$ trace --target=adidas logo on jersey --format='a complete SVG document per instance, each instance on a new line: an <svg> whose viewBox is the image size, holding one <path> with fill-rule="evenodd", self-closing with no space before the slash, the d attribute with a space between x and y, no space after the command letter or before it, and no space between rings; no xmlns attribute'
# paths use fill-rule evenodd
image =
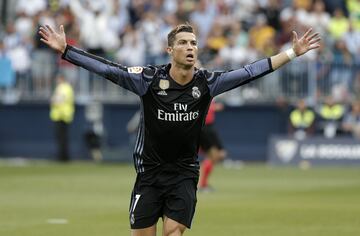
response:
<svg viewBox="0 0 360 236"><path fill-rule="evenodd" d="M156 94L163 96L167 96L167 95L166 91L162 90L160 91Z"/></svg>

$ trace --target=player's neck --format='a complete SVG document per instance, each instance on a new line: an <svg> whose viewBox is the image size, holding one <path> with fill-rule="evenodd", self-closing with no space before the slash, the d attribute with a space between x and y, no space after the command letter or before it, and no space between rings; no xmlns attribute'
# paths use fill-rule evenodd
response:
<svg viewBox="0 0 360 236"><path fill-rule="evenodd" d="M194 71L194 67L189 68L185 68L177 66L174 64L172 64L169 73L172 79L176 81L178 84L183 85L184 85L190 82L193 78Z"/></svg>

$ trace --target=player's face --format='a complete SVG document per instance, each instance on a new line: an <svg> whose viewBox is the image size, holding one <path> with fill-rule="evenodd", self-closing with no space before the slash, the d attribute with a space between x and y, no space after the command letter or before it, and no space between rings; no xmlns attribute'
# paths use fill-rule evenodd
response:
<svg viewBox="0 0 360 236"><path fill-rule="evenodd" d="M185 66L190 68L194 66L197 60L197 55L198 51L197 42L195 34L187 32L181 32L176 35L176 38L173 46L168 48L168 51L172 57L173 62L177 64Z"/></svg>

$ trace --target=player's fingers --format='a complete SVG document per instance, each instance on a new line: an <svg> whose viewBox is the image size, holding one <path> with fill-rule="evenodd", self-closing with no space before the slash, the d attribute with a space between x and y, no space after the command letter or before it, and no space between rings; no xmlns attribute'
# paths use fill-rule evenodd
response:
<svg viewBox="0 0 360 236"><path fill-rule="evenodd" d="M320 37L318 38L316 38L309 41L310 44L314 44L322 40L321 39Z"/></svg>
<svg viewBox="0 0 360 236"><path fill-rule="evenodd" d="M49 42L46 40L42 38L39 40L48 45L49 45Z"/></svg>
<svg viewBox="0 0 360 236"><path fill-rule="evenodd" d="M309 28L303 36L305 38L312 32L312 28Z"/></svg>
<svg viewBox="0 0 360 236"><path fill-rule="evenodd" d="M320 46L319 42L318 44L314 44L309 47L309 50L315 49L320 47Z"/></svg>
<svg viewBox="0 0 360 236"><path fill-rule="evenodd" d="M43 39L48 40L49 36L48 38L48 34L47 36L43 31L39 31L39 33Z"/></svg>
<svg viewBox="0 0 360 236"><path fill-rule="evenodd" d="M49 32L45 29L46 28L40 27L39 32L42 32L44 35L49 36Z"/></svg>
<svg viewBox="0 0 360 236"><path fill-rule="evenodd" d="M42 27L40 27L39 30L40 31L47 35L49 34L48 30L46 28Z"/></svg>
<svg viewBox="0 0 360 236"><path fill-rule="evenodd" d="M54 30L50 27L52 26L46 25L46 28L50 31L48 32L54 33Z"/></svg>
<svg viewBox="0 0 360 236"><path fill-rule="evenodd" d="M62 25L60 25L60 31L63 35L64 31L64 26Z"/></svg>
<svg viewBox="0 0 360 236"><path fill-rule="evenodd" d="M313 34L306 39L311 40L314 38L319 37L319 33L315 33Z"/></svg>
<svg viewBox="0 0 360 236"><path fill-rule="evenodd" d="M293 43L296 43L298 40L298 36L296 32L294 31L292 31Z"/></svg>

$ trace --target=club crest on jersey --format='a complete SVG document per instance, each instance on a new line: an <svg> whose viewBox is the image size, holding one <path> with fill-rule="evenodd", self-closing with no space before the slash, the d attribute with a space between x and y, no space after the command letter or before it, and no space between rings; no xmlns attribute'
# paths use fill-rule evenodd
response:
<svg viewBox="0 0 360 236"><path fill-rule="evenodd" d="M192 96L196 99L200 98L201 94L201 93L198 87L194 86L192 89Z"/></svg>
<svg viewBox="0 0 360 236"><path fill-rule="evenodd" d="M139 74L143 71L143 67L137 66L133 67L128 67L127 69L129 73Z"/></svg>
<svg viewBox="0 0 360 236"><path fill-rule="evenodd" d="M159 83L159 87L163 90L165 90L169 88L169 80L161 79L160 79Z"/></svg>

